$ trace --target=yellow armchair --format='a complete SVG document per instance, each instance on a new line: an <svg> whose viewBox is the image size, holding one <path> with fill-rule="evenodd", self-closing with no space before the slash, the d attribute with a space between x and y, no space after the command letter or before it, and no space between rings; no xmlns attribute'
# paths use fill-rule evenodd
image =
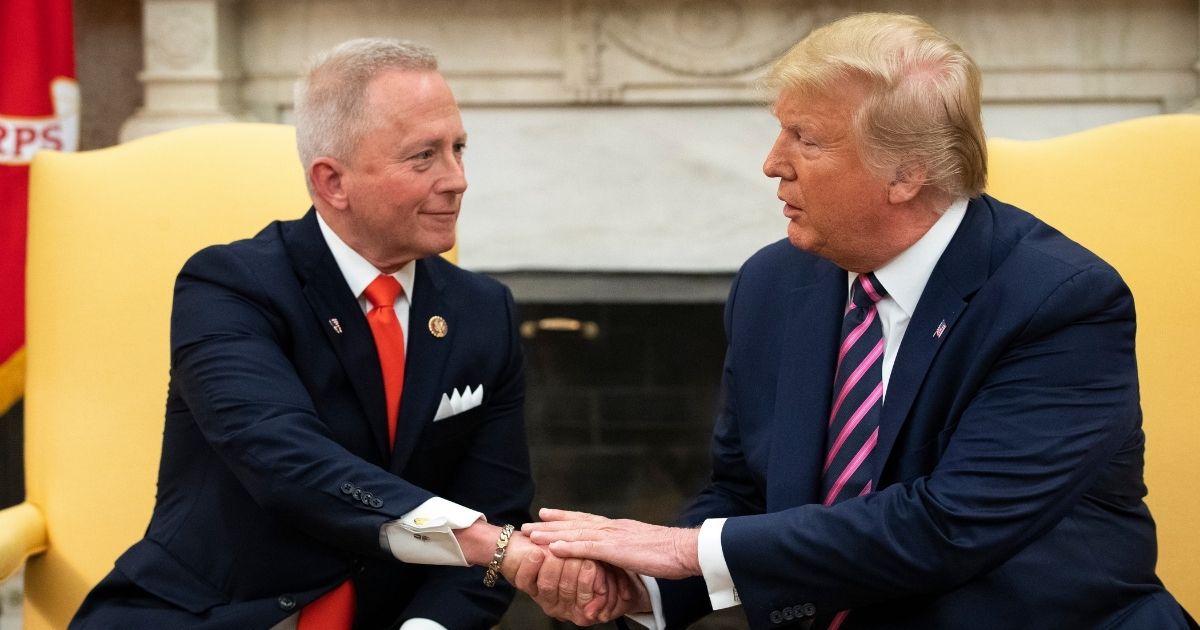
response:
<svg viewBox="0 0 1200 630"><path fill-rule="evenodd" d="M248 236L272 218L297 217L308 204L290 127L231 123L169 132L110 149L76 154L40 153L31 173L26 406L26 503L0 512L0 579L12 574L28 556L24 615L26 628L64 628L87 591L110 569L115 558L144 532L153 503L168 366L168 319L174 275L186 258L204 245ZM1146 423L1148 500L1159 524L1160 574L1177 597L1192 611L1200 610L1200 541L1191 534L1200 529L1200 509L1188 485L1200 470L1193 453L1200 444L1200 423L1192 422L1192 391L1200 379L1200 335L1173 335L1177 318L1192 315L1200 304L1185 288L1200 286L1191 240L1200 235L1200 116L1159 116L1038 142L991 141L991 191L1001 199L1029 208L1113 263L1132 286L1140 315L1139 356Z"/></svg>
<svg viewBox="0 0 1200 630"><path fill-rule="evenodd" d="M1200 337L1189 329L1200 313L1200 257L1195 253L1200 240L1200 115L1163 115L1132 120L1054 139L1023 142L997 139L989 141L989 192L1000 199L1029 210L1114 265L1131 287L1138 319L1137 348L1145 432L1147 437L1145 478L1149 491L1147 500L1157 524L1159 547L1158 573L1169 589L1194 616L1200 609L1200 506L1193 484L1200 480L1200 424L1197 420L1197 394L1200 389Z"/></svg>
<svg viewBox="0 0 1200 630"><path fill-rule="evenodd" d="M28 267L27 382L25 396L26 503L0 512L0 577L6 577L31 553L26 569L24 619L26 628L64 628L88 590L108 572L117 556L144 533L154 501L168 373L168 329L174 277L186 258L205 245L251 236L271 219L299 217L309 204L291 126L231 124L186 129L157 135L109 149L73 154L42 151L32 164Z"/></svg>

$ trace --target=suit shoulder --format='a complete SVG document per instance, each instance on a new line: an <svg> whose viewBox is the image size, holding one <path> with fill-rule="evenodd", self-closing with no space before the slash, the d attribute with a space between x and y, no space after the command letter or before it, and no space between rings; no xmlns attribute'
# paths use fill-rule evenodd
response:
<svg viewBox="0 0 1200 630"><path fill-rule="evenodd" d="M995 213L998 239L1006 241L1011 248L1007 261L1021 267L1034 266L1047 279L1064 279L1083 272L1101 277L1108 276L1123 284L1119 274L1112 265L1084 246L1068 237L1059 230L1038 217L1016 207L991 198L987 198Z"/></svg>
<svg viewBox="0 0 1200 630"><path fill-rule="evenodd" d="M252 271L256 274L261 274L278 265L286 265L287 258L281 235L286 222L274 221L266 226L255 236L226 243L206 246L190 256L183 266L180 275L185 276L193 275L223 277Z"/></svg>
<svg viewBox="0 0 1200 630"><path fill-rule="evenodd" d="M801 282L808 278L819 267L833 265L819 257L801 250L792 245L788 239L784 238L761 248L744 263L738 273L740 283L757 283L766 281L772 284Z"/></svg>
<svg viewBox="0 0 1200 630"><path fill-rule="evenodd" d="M499 281L481 273L466 270L448 261L440 256L432 256L421 260L428 266L430 273L437 276L448 285L469 295L494 299L505 298L509 293L508 287Z"/></svg>

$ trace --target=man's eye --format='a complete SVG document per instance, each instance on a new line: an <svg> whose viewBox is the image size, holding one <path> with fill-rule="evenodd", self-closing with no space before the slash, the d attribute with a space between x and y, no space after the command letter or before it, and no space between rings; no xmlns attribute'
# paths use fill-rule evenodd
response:
<svg viewBox="0 0 1200 630"><path fill-rule="evenodd" d="M434 150L430 149L421 152L415 155L414 159L422 160L426 160L434 158Z"/></svg>
<svg viewBox="0 0 1200 630"><path fill-rule="evenodd" d="M455 143L453 146L455 152L460 154L464 152L466 148L466 143Z"/></svg>

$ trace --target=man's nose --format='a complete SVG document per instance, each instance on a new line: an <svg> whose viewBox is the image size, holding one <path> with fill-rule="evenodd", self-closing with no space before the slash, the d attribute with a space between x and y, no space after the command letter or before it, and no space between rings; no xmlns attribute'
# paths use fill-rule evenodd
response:
<svg viewBox="0 0 1200 630"><path fill-rule="evenodd" d="M461 194L466 190L468 184L465 175L465 169L460 156L452 156L447 160L446 171L438 183L438 192Z"/></svg>
<svg viewBox="0 0 1200 630"><path fill-rule="evenodd" d="M785 180L795 179L795 174L794 170L784 157L780 148L780 143L778 139L768 153L762 167L764 174L770 178L779 178Z"/></svg>

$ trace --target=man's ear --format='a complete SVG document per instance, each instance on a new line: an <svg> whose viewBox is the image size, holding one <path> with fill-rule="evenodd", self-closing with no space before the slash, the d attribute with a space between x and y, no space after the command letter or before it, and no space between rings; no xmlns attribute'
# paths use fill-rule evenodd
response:
<svg viewBox="0 0 1200 630"><path fill-rule="evenodd" d="M349 204L348 196L344 186L345 167L337 159L326 156L322 156L315 159L310 166L308 174L313 188L314 195L320 198L328 205L337 210L345 210Z"/></svg>
<svg viewBox="0 0 1200 630"><path fill-rule="evenodd" d="M894 179L888 185L888 194L889 202L895 204L907 203L916 197L927 182L927 172L925 166L913 165L897 167Z"/></svg>

